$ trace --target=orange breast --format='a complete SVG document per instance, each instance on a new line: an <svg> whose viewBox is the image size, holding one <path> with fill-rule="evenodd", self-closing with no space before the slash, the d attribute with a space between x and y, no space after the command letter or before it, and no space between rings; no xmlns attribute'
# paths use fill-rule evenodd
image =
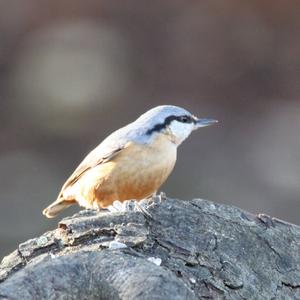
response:
<svg viewBox="0 0 300 300"><path fill-rule="evenodd" d="M90 203L96 201L98 207L106 207L116 200L124 201L131 199L141 200L155 192L164 182L172 171L176 161L176 146L172 143L163 135L159 135L151 145L152 146L144 145L131 144L123 150L113 160L98 166L89 172L80 182L82 196Z"/></svg>

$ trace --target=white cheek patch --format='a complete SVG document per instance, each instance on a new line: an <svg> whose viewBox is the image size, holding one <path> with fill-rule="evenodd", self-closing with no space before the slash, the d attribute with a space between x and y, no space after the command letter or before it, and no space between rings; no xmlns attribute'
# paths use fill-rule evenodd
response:
<svg viewBox="0 0 300 300"><path fill-rule="evenodd" d="M169 126L169 128L174 136L175 136L176 142L178 145L182 143L190 134L193 130L194 126L193 123L183 123L176 120L173 120Z"/></svg>

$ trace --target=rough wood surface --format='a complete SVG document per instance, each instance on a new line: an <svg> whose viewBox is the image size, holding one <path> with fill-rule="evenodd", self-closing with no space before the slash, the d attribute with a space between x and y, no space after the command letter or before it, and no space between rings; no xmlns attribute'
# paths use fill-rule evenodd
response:
<svg viewBox="0 0 300 300"><path fill-rule="evenodd" d="M57 229L19 245L18 249L8 256L4 258L0 266L0 299L7 299L236 299L300 299L300 227L266 216L255 216L237 208L198 199L187 201L171 199L160 200L157 198L152 200L152 206L146 210L151 216L133 207L130 211L113 213L107 212L83 211L71 217L62 220ZM117 248L125 244L127 248Z"/></svg>

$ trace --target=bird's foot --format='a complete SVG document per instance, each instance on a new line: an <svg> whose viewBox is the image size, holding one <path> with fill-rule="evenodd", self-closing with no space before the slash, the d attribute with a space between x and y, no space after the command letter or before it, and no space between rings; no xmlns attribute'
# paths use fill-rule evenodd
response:
<svg viewBox="0 0 300 300"><path fill-rule="evenodd" d="M107 207L107 210L111 212L125 212L134 211L135 205L136 205L135 200L127 200L122 202L118 200L115 200L111 205Z"/></svg>
<svg viewBox="0 0 300 300"><path fill-rule="evenodd" d="M140 201L139 202L135 200L126 200L122 202L118 200L115 200L111 205L107 207L107 210L111 212L140 212L146 217L152 218L151 214L146 210L150 207L149 205L149 201L146 199L144 199Z"/></svg>
<svg viewBox="0 0 300 300"><path fill-rule="evenodd" d="M149 200L145 199L144 199L146 201L141 200L140 202L136 202L136 211L139 211L140 212L147 218L153 219L152 215L148 212L148 210L152 205L151 203L149 206Z"/></svg>
<svg viewBox="0 0 300 300"><path fill-rule="evenodd" d="M139 201L133 200L126 200L122 202L118 200L115 200L111 205L107 207L107 210L111 212L141 212L145 217L152 218L152 216L149 212L148 209L154 206L163 202L166 198L166 194L162 192L158 195L155 193L148 197Z"/></svg>
<svg viewBox="0 0 300 300"><path fill-rule="evenodd" d="M137 210L143 213L145 216L153 219L152 215L149 212L149 208L151 208L162 203L166 198L166 194L163 192L162 192L158 195L155 193L152 194L152 195L147 198L143 199L140 201L136 203Z"/></svg>

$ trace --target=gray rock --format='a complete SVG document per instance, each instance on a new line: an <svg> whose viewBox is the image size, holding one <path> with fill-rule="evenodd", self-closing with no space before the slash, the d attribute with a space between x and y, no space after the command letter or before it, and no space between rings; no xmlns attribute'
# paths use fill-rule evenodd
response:
<svg viewBox="0 0 300 300"><path fill-rule="evenodd" d="M90 210L83 211L69 218L63 219L56 230L48 232L39 237L20 244L16 251L4 258L0 266L0 299L7 299L236 299L300 299L300 227L263 215L255 216L237 208L198 199L188 201L154 198L146 211L134 209L124 212L98 212ZM110 247L111 243L127 245L122 248ZM160 260L160 264L152 263L153 258Z"/></svg>

